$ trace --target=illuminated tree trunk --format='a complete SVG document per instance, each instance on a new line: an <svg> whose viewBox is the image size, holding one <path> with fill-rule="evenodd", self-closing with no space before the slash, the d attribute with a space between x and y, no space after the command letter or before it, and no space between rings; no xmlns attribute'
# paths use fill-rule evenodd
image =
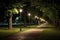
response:
<svg viewBox="0 0 60 40"><path fill-rule="evenodd" d="M8 22L9 20L8 24L10 31L12 28L12 13L9 13L9 18Z"/></svg>

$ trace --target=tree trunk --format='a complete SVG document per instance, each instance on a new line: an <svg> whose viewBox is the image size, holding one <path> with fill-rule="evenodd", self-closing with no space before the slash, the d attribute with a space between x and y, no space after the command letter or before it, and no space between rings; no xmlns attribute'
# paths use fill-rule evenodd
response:
<svg viewBox="0 0 60 40"><path fill-rule="evenodd" d="M26 18L23 13L23 24L24 22L23 26L26 27Z"/></svg>
<svg viewBox="0 0 60 40"><path fill-rule="evenodd" d="M10 30L12 29L12 13L10 13L9 16L9 20L7 21L9 21L8 25Z"/></svg>
<svg viewBox="0 0 60 40"><path fill-rule="evenodd" d="M60 26L60 19L59 21L59 28Z"/></svg>
<svg viewBox="0 0 60 40"><path fill-rule="evenodd" d="M28 26L27 25L27 17L26 19L27 15L27 12L25 8L24 9L23 16L24 18L24 22L23 20L24 24L24 27Z"/></svg>

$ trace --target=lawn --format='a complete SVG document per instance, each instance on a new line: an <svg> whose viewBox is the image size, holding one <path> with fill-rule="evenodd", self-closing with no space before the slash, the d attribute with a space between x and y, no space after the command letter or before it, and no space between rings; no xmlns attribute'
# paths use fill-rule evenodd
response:
<svg viewBox="0 0 60 40"><path fill-rule="evenodd" d="M35 28L39 25L27 25L26 28ZM17 25L19 26L14 26L12 27L19 28L21 28L19 27L24 28L24 26L21 26Z"/></svg>
<svg viewBox="0 0 60 40"><path fill-rule="evenodd" d="M47 23L46 28L42 28L44 29L41 33L40 37L42 37L39 39L44 40L60 40L60 30L57 30L56 27L55 29L53 25L49 24L48 25Z"/></svg>
<svg viewBox="0 0 60 40"><path fill-rule="evenodd" d="M13 28L12 30L4 29L0 29L0 38L1 38L11 35L15 34L19 32L19 28Z"/></svg>
<svg viewBox="0 0 60 40"><path fill-rule="evenodd" d="M53 25L49 24L48 25L47 23L46 28L42 28L43 30L40 34L39 32L37 36L38 36L40 37L36 40L60 40L60 30L55 29ZM15 34L19 32L20 32L20 28L21 27L22 27L22 31L21 32L28 30L35 27L36 29L37 25L29 25L31 26L23 27L21 25L19 28L19 26L14 27L12 30L4 29L1 28L0 31L0 38L1 38L11 35ZM48 26L49 28L47 28ZM54 28L52 28L52 27L53 27ZM50 27L51 27L51 28L50 28Z"/></svg>
<svg viewBox="0 0 60 40"><path fill-rule="evenodd" d="M21 27L21 31L22 29L21 33L22 32L32 28L38 26L36 25L29 25L31 26L23 27L24 26L13 26L13 28L14 29L10 30L9 29L5 27L6 28L2 27L4 28L0 28L0 38L1 38L12 35L17 33L20 32L20 27Z"/></svg>
<svg viewBox="0 0 60 40"><path fill-rule="evenodd" d="M46 26L48 28L54 28L55 26L51 24L47 23Z"/></svg>
<svg viewBox="0 0 60 40"><path fill-rule="evenodd" d="M47 28L45 29L44 30L41 34L40 37L41 35L41 40L60 40L60 31L59 30L51 29L52 28L48 29Z"/></svg>

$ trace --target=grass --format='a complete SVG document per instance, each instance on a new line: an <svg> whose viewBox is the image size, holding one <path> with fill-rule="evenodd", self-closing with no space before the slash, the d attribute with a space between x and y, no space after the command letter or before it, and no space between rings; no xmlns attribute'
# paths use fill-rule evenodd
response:
<svg viewBox="0 0 60 40"><path fill-rule="evenodd" d="M28 30L32 28L21 28L22 30L22 32Z"/></svg>
<svg viewBox="0 0 60 40"><path fill-rule="evenodd" d="M1 38L12 35L17 33L20 32L20 28L14 28L12 30L6 29L0 29L0 38ZM31 28L21 28L23 30L21 32L25 31Z"/></svg>
<svg viewBox="0 0 60 40"><path fill-rule="evenodd" d="M12 30L6 29L0 29L0 39L5 37L13 35L18 33L19 31L20 33L20 28L13 28ZM31 28L22 28L22 31L21 32L25 31Z"/></svg>
<svg viewBox="0 0 60 40"><path fill-rule="evenodd" d="M5 27L2 28L1 26L0 31L0 38L1 38L11 35L15 34L19 32L20 32L20 27L21 27L22 31L21 32L25 31L32 28L38 26L36 25L29 25L31 26L24 27L22 26L13 26L13 29L11 30L10 31L7 27L3 28Z"/></svg>
<svg viewBox="0 0 60 40"><path fill-rule="evenodd" d="M11 35L15 34L19 32L19 28L13 28L12 30L4 29L0 29L0 38L1 38Z"/></svg>
<svg viewBox="0 0 60 40"><path fill-rule="evenodd" d="M39 39L44 40L60 40L60 30L55 29L53 25L49 24L48 25L47 23L46 28L42 28L44 29L41 33L40 37L42 37ZM49 28L47 28L48 26ZM51 27L52 28L50 28L50 27Z"/></svg>
<svg viewBox="0 0 60 40"><path fill-rule="evenodd" d="M52 27L50 28L46 29L48 28L44 29L44 31L43 32L47 34L55 35L59 35L60 34L60 30L57 30L53 25L49 24L47 24L46 27Z"/></svg>
<svg viewBox="0 0 60 40"><path fill-rule="evenodd" d="M27 25L26 28L36 28L38 26L36 25ZM25 27L23 26L14 26L12 27L18 28L22 27L23 28Z"/></svg>
<svg viewBox="0 0 60 40"><path fill-rule="evenodd" d="M60 38L60 31L53 29L44 29L44 31L40 34L42 35L40 35L42 40L56 40L60 39L59 36Z"/></svg>
<svg viewBox="0 0 60 40"><path fill-rule="evenodd" d="M47 23L46 27L54 27L54 25L52 25L48 23Z"/></svg>
<svg viewBox="0 0 60 40"><path fill-rule="evenodd" d="M50 24L47 24L46 27L49 27L49 28L43 28L43 31L41 33L38 33L38 35L36 37L39 36L39 38L37 40L60 40L60 30L56 30L56 29L54 29L54 26ZM20 27L18 28L18 26L16 26L15 28L12 29L12 30L5 30L6 29L2 30L2 29L0 29L0 37L4 37L9 35L12 35L18 33L20 31ZM28 30L27 30L36 27L37 25L27 26L26 28L24 27L22 28L22 31ZM16 27L17 27L17 28ZM51 28L50 27L51 27ZM52 27L53 27L53 28Z"/></svg>

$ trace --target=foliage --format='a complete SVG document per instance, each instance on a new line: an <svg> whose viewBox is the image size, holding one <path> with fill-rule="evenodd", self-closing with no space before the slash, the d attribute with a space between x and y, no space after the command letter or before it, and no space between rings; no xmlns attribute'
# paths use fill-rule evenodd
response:
<svg viewBox="0 0 60 40"><path fill-rule="evenodd" d="M49 20L53 21L53 20L58 19L59 20L59 16L58 16L60 12L59 12L60 11L60 0L29 0L27 1L27 0L13 0L13 1L12 0L6 1L5 2L3 1L1 2L2 6L0 7L1 9L2 7L6 8L7 10L12 9L13 14L19 13L17 12L17 9L21 8L26 9L24 11L26 10L27 11L27 14L29 11L32 15L34 15L33 18L35 15L39 15L40 16L42 14L43 15L42 17L46 18L46 17L48 17L47 19L49 18ZM43 12L40 14L40 11ZM16 9L16 8L18 8ZM3 10L4 10L4 9ZM25 13L25 12L24 12ZM43 13L43 14L42 13ZM26 16L26 15L25 16Z"/></svg>
<svg viewBox="0 0 60 40"><path fill-rule="evenodd" d="M13 14L18 14L19 13L17 9L15 8L13 8L12 11Z"/></svg>

